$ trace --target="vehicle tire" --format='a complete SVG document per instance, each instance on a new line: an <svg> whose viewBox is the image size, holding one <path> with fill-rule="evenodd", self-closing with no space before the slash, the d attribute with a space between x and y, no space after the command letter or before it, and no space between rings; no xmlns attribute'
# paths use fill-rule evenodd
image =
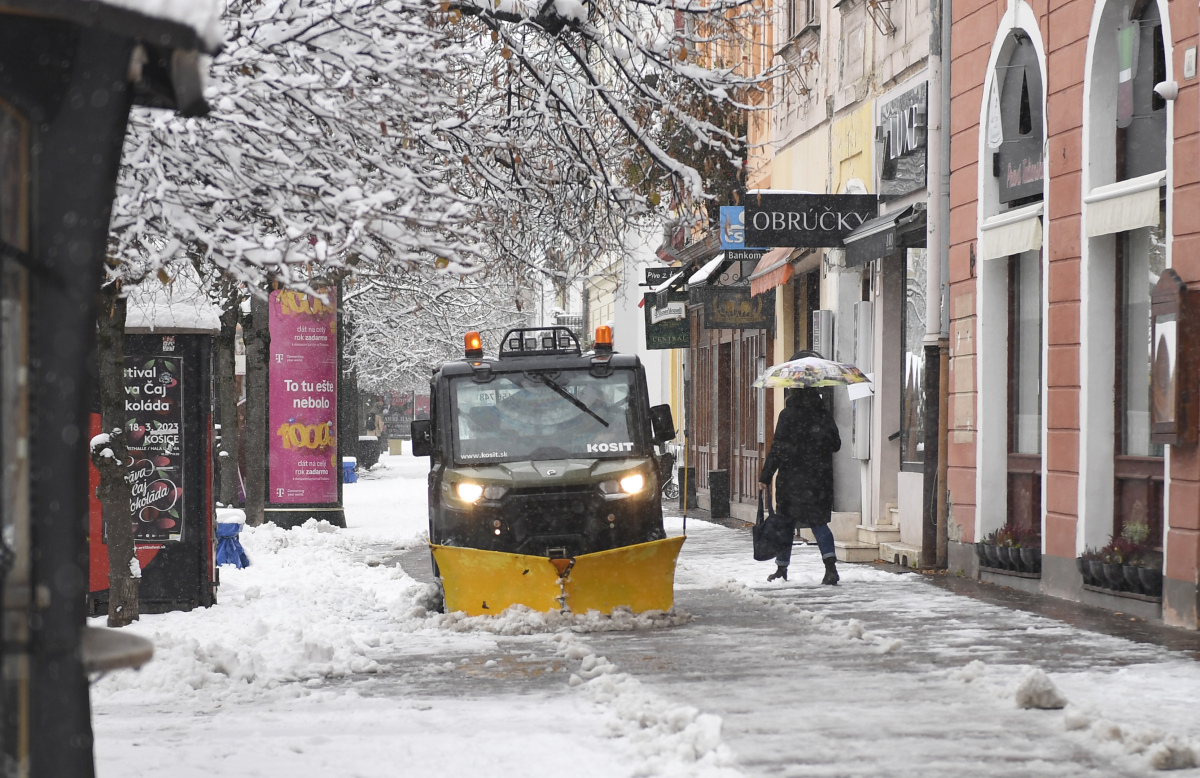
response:
<svg viewBox="0 0 1200 778"><path fill-rule="evenodd" d="M664 485L663 494L668 500L674 500L678 499L680 491L678 485L673 480Z"/></svg>

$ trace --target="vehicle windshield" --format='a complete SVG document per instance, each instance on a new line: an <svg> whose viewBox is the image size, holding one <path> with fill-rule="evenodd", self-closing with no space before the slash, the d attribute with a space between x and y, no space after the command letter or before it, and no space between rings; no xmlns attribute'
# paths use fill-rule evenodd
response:
<svg viewBox="0 0 1200 778"><path fill-rule="evenodd" d="M583 369L496 374L489 383L480 384L465 376L454 379L451 385L457 462L542 460L576 458L617 458L639 455L641 437L637 430L637 408L634 399L634 374L628 370L617 370L607 377L598 377Z"/></svg>

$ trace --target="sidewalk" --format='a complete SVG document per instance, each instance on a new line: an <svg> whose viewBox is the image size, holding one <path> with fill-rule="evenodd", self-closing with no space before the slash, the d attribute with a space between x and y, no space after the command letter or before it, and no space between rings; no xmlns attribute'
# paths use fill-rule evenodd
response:
<svg viewBox="0 0 1200 778"><path fill-rule="evenodd" d="M872 563L859 563L863 566L900 575L917 575L927 582L951 593L994 605L1050 618L1079 629L1180 652L1196 660L1200 660L1200 631L1167 626L1157 621L1150 621L1123 613L1037 593L1030 593L965 577L959 577L947 571L927 571L917 572L905 567L879 561ZM734 529L748 529L754 525L735 518L711 518L709 512L700 508L688 508L688 520L694 519ZM664 515L681 515L677 500L663 500Z"/></svg>

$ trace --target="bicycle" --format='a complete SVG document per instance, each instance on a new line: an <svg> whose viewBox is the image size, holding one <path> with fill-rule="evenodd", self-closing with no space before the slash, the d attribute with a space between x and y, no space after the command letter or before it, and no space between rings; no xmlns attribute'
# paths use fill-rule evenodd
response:
<svg viewBox="0 0 1200 778"><path fill-rule="evenodd" d="M665 498L669 500L674 500L678 499L680 493L680 489L674 478L674 473L664 484L662 488L662 493Z"/></svg>

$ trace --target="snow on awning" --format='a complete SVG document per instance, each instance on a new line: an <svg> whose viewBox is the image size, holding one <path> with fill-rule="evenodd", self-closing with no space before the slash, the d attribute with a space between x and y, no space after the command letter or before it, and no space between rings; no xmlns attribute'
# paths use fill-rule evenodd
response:
<svg viewBox="0 0 1200 778"><path fill-rule="evenodd" d="M1161 216L1160 201L1160 189L1165 181L1165 170L1093 189L1083 200L1087 204L1086 217L1086 233L1088 238L1159 225Z"/></svg>
<svg viewBox="0 0 1200 778"><path fill-rule="evenodd" d="M749 278L752 298L785 283L793 276L794 269L789 260L793 247L779 247L767 252L758 263Z"/></svg>
<svg viewBox="0 0 1200 778"><path fill-rule="evenodd" d="M698 271L690 277L687 282L688 286L697 286L706 283L712 274L725 260L725 256L723 251L707 263Z"/></svg>
<svg viewBox="0 0 1200 778"><path fill-rule="evenodd" d="M216 334L221 331L220 309L212 303L196 278L189 271L179 274L168 287L153 280L149 280L129 289L127 301L126 330L127 334Z"/></svg>
<svg viewBox="0 0 1200 778"><path fill-rule="evenodd" d="M683 274L683 271L682 271L674 275L667 280L651 289L651 292L656 294L664 291L671 287Z"/></svg>
<svg viewBox="0 0 1200 778"><path fill-rule="evenodd" d="M980 260L1002 258L1042 248L1043 238L1042 217L1044 204L1039 202L1029 206L1012 210L986 219L980 229L979 246Z"/></svg>
<svg viewBox="0 0 1200 778"><path fill-rule="evenodd" d="M98 27L167 48L202 51L209 54L215 53L221 48L222 36L220 21L225 0L0 0L0 9L8 8L64 20L87 27Z"/></svg>

